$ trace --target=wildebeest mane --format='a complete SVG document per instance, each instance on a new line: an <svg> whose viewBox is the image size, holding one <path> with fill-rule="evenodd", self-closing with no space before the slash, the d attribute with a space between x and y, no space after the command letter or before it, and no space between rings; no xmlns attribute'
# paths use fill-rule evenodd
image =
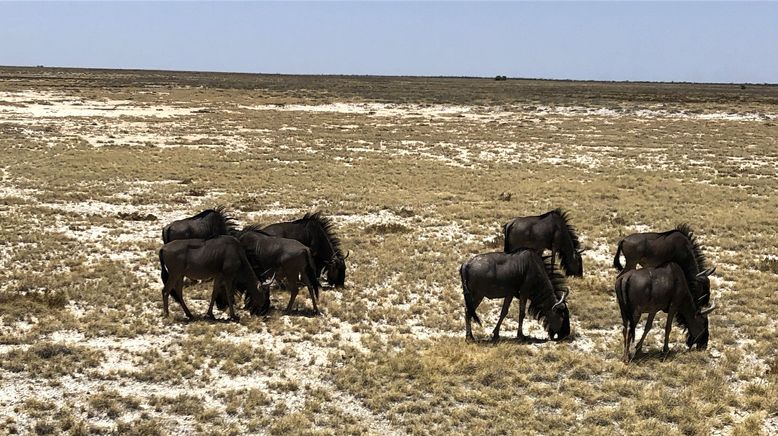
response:
<svg viewBox="0 0 778 436"><path fill-rule="evenodd" d="M688 238L691 243L694 256L700 271L704 270L708 268L707 264L707 260L698 241L697 241L693 231L690 226L686 223L682 223L677 225L675 230L681 233Z"/></svg>
<svg viewBox="0 0 778 436"><path fill-rule="evenodd" d="M542 321L545 327L547 323L545 316L558 301L557 294L567 292L566 279L556 268L550 258L542 260L543 266L543 270L539 270L538 273L545 274L552 286L552 293L544 286L534 286L530 287L529 296L530 304L528 310L531 316L539 320L543 317Z"/></svg>
<svg viewBox="0 0 778 436"><path fill-rule="evenodd" d="M564 227L568 232L575 250L581 249L579 240L576 229L573 225L568 222L569 216L567 211L561 208L557 208L553 210L546 213L541 216L544 218L552 214L559 216L561 220Z"/></svg>
<svg viewBox="0 0 778 436"><path fill-rule="evenodd" d="M234 233L238 230L238 226L234 218L230 216L225 206L218 206L212 209L207 209L191 217L190 219L204 220L210 216L213 216L215 220L209 222L210 229L212 237L220 235L229 235Z"/></svg>
<svg viewBox="0 0 778 436"><path fill-rule="evenodd" d="M328 241L337 257L343 257L341 246L340 247L341 242L338 236L334 232L332 221L328 218L321 215L321 212L318 211L313 213L307 213L301 218L294 221L294 223L301 224L307 228L314 227L321 230L316 236L319 237L324 236Z"/></svg>

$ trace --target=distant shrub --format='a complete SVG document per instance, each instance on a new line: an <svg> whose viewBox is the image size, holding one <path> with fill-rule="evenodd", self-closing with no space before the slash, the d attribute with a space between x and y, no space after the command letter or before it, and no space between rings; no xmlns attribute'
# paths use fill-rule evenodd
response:
<svg viewBox="0 0 778 436"><path fill-rule="evenodd" d="M410 229L406 226L400 223L392 222L385 223L379 223L371 224L365 227L365 231L368 233L382 234L397 233L404 233L409 231Z"/></svg>
<svg viewBox="0 0 778 436"><path fill-rule="evenodd" d="M756 265L756 269L765 272L771 272L778 275L778 258L766 257L760 261Z"/></svg>
<svg viewBox="0 0 778 436"><path fill-rule="evenodd" d="M507 76L501 75L497 75L494 80L499 81L503 81L507 80Z"/></svg>
<svg viewBox="0 0 778 436"><path fill-rule="evenodd" d="M134 221L156 221L158 218L154 215L150 213L145 215L134 211L129 213L123 212L119 212L116 217L123 220Z"/></svg>

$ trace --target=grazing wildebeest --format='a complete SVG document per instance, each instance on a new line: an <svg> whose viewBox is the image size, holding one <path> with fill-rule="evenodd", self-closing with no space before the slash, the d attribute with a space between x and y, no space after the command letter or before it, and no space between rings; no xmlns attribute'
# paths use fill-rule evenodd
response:
<svg viewBox="0 0 778 436"><path fill-rule="evenodd" d="M213 319L213 307L215 298L222 294L226 298L231 320L239 320L234 310L233 298L237 288L241 287L245 291L246 305L252 314L262 314L266 312L269 304L269 296L266 292L260 293L256 276L252 269L243 247L237 239L231 236L218 236L210 239L187 239L171 241L163 246L159 252L162 279L164 286L162 291L163 303L163 315L168 316L168 300L171 293L189 319L194 319L183 299L183 283L184 277L195 280L214 280L213 290L207 316Z"/></svg>
<svg viewBox="0 0 778 436"><path fill-rule="evenodd" d="M556 262L556 253L560 254L561 265L567 276L583 276L582 250L575 229L569 222L568 213L561 209L556 209L538 216L518 217L503 226L504 244L504 252L509 253L520 248L529 248L537 250L540 255L546 249L551 250L551 261Z"/></svg>
<svg viewBox="0 0 778 436"><path fill-rule="evenodd" d="M213 209L207 209L191 217L175 221L164 227L162 235L164 244L174 240L185 239L208 239L220 235L228 235L235 231L237 227L234 221L227 213L224 207L220 206Z"/></svg>
<svg viewBox="0 0 778 436"><path fill-rule="evenodd" d="M633 270L639 264L643 267L656 267L668 262L677 263L683 270L690 285L687 290L693 296L692 305L696 308L698 299L703 305L707 305L710 294L710 281L708 277L714 270L707 267L704 254L689 225L685 224L679 224L676 229L660 233L652 232L632 234L619 241L613 264L618 271ZM619 256L623 253L627 264L622 268ZM699 274L704 270L705 274Z"/></svg>
<svg viewBox="0 0 778 436"><path fill-rule="evenodd" d="M315 268L315 263L309 248L297 240L273 236L266 233L257 226L248 226L235 234L247 254L255 273L262 275L269 271L273 271L277 278L284 280L291 294L286 310L290 312L299 291L298 283L301 281L308 289L312 301L314 312L318 313L318 307L317 303L320 286Z"/></svg>
<svg viewBox="0 0 778 436"><path fill-rule="evenodd" d="M570 332L569 311L565 300L568 293L563 276L554 269L554 264L548 260L544 261L536 251L528 249L521 249L511 253L488 253L478 255L463 263L460 269L465 305L466 339L472 340L471 319L480 324L480 320L475 312L483 298L495 299L504 298L499 320L493 332L493 339L498 339L501 323L507 314L513 298L517 296L520 302L518 338L523 338L523 324L527 299L530 301L529 311L531 316L542 321L551 339L562 339L568 336Z"/></svg>
<svg viewBox="0 0 778 436"><path fill-rule="evenodd" d="M698 311L691 302L689 289L690 282L682 268L677 263L668 263L658 267L646 267L639 269L626 270L619 275L616 280L615 290L619 305L623 324L624 350L623 360L627 364L631 359L629 348L635 337L635 329L643 312L648 314L647 322L641 338L636 347L635 353L638 353L658 311L663 311L667 313L663 351L665 358L669 350L668 342L674 317L681 326L687 330L687 345L690 349L696 344L698 348L703 349L707 347L709 335L707 314L715 308L715 304ZM702 276L709 272L704 271L698 274Z"/></svg>
<svg viewBox="0 0 778 436"><path fill-rule="evenodd" d="M346 269L345 260L349 254L344 255L341 249L339 238L334 234L332 222L327 218L322 216L320 212L305 214L303 218L290 222L272 224L261 229L266 233L274 236L297 240L310 248L316 262L317 277L321 275L322 271L326 268L327 272L327 280L332 286L343 287L345 283Z"/></svg>

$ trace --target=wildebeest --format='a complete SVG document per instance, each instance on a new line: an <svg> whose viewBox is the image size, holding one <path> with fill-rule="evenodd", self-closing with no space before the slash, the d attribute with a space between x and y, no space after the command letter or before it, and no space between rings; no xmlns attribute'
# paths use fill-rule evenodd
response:
<svg viewBox="0 0 778 436"><path fill-rule="evenodd" d="M291 293L290 299L286 309L287 312L291 311L299 290L298 284L301 280L308 289L312 301L314 312L318 313L319 282L315 267L315 263L309 248L297 240L273 236L266 233L257 226L251 225L236 233L238 239L246 252L253 269L259 276L271 270L276 274L276 278L283 280Z"/></svg>
<svg viewBox="0 0 778 436"><path fill-rule="evenodd" d="M183 239L208 239L220 235L228 235L237 230L237 226L234 221L227 213L224 207L220 206L213 209L207 209L191 217L175 221L165 226L162 233L163 242L166 243L176 240Z"/></svg>
<svg viewBox="0 0 778 436"><path fill-rule="evenodd" d="M243 247L237 239L231 236L218 236L210 239L185 239L172 241L164 245L159 252L162 279L164 286L162 291L163 305L163 315L168 316L168 300L171 293L189 319L194 319L183 299L183 277L195 280L214 280L213 290L207 316L213 319L213 307L215 299L221 294L226 298L231 320L239 320L234 310L234 295L239 287L245 291L246 306L252 314L262 314L267 311L269 304L269 296L264 289L260 292L257 278L252 269Z"/></svg>
<svg viewBox="0 0 778 436"><path fill-rule="evenodd" d="M715 304L698 311L692 303L689 290L690 282L682 268L677 263L667 263L658 267L646 267L639 269L625 270L616 279L615 291L619 304L623 326L624 350L623 360L627 364L631 359L629 348L635 337L635 329L643 312L648 314L647 322L642 336L636 347L636 354L640 351L643 342L653 322L656 313L661 310L667 313L663 352L665 357L669 351L668 341L672 326L673 318L677 319L679 325L687 330L687 345L690 349L696 344L698 348L703 349L707 347L709 335L707 314L715 308ZM702 276L709 272L705 271L698 274Z"/></svg>
<svg viewBox="0 0 778 436"><path fill-rule="evenodd" d="M556 262L556 253L560 253L561 265L567 276L583 276L582 251L575 228L569 222L568 212L558 208L538 216L517 217L503 226L504 244L504 252L509 253L520 248L528 248L537 250L540 255L546 249L551 250L551 261Z"/></svg>
<svg viewBox="0 0 778 436"><path fill-rule="evenodd" d="M703 305L707 305L710 294L710 281L708 277L714 270L707 267L705 257L701 248L688 224L679 224L676 229L660 233L652 232L631 234L619 241L613 263L614 267L619 271L632 270L639 264L643 267L656 267L668 262L677 263L683 270L690 285L687 290L692 296L692 304L696 308L698 299ZM620 263L620 256L623 252L626 262L624 268ZM704 270L705 274L699 274Z"/></svg>
<svg viewBox="0 0 778 436"><path fill-rule="evenodd" d="M529 311L531 316L542 321L551 339L555 336L559 339L567 337L570 332L570 314L565 300L568 293L563 276L556 271L552 262L544 259L534 250L522 249L509 253L488 253L475 256L461 265L460 269L465 305L466 339L472 340L471 319L481 324L475 310L484 298L494 299L504 298L499 320L493 332L493 339L498 339L501 323L507 314L513 298L517 296L520 302L518 337L523 338L523 324L527 299L530 301Z"/></svg>
<svg viewBox="0 0 778 436"><path fill-rule="evenodd" d="M328 282L335 287L341 287L345 286L346 267L345 260L348 256L343 254L340 241L334 232L332 222L319 212L307 213L300 219L290 222L285 222L268 225L261 230L274 236L297 240L310 248L316 263L317 276L321 275L322 271L326 268Z"/></svg>

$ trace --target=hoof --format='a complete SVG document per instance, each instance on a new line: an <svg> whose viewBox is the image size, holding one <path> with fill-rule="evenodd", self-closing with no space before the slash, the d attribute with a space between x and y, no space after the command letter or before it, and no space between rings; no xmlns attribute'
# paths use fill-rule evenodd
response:
<svg viewBox="0 0 778 436"><path fill-rule="evenodd" d="M230 321L235 322L240 322L240 317L237 315L233 315L235 316L230 317Z"/></svg>
<svg viewBox="0 0 778 436"><path fill-rule="evenodd" d="M473 336L471 335L466 335L466 342L470 343L475 342L475 340Z"/></svg>

